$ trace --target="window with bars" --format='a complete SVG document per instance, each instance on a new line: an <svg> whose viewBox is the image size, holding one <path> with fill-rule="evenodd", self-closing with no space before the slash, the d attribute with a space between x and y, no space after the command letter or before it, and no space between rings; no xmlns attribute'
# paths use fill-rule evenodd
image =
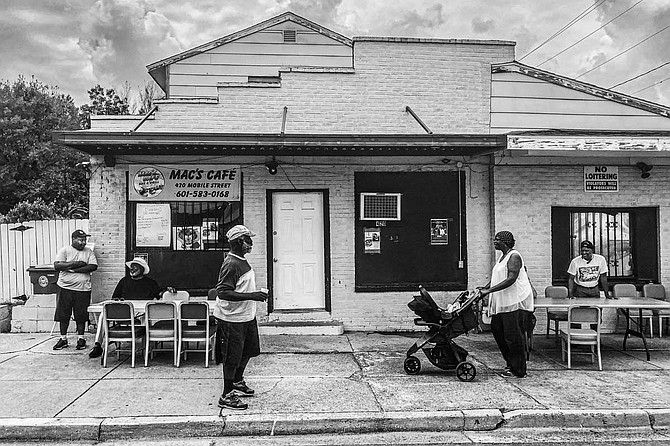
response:
<svg viewBox="0 0 670 446"><path fill-rule="evenodd" d="M384 220L401 221L401 198L402 194L398 193L360 193L360 220Z"/></svg>
<svg viewBox="0 0 670 446"><path fill-rule="evenodd" d="M552 285L567 285L567 269L571 259L581 254L579 245L584 239L594 243L596 253L605 257L608 263L610 287L617 283L632 283L640 287L645 283L659 281L659 211L657 207L551 207L551 230Z"/></svg>
<svg viewBox="0 0 670 446"><path fill-rule="evenodd" d="M230 248L225 234L232 226L243 223L242 202L176 202L168 202L170 209L170 245L166 247L136 247L136 228L137 202L128 202L128 240L126 257L128 260L139 254L148 260L151 271L149 275L162 286L172 286L181 290L186 290L193 295L207 295L208 290L216 285L219 270L224 257L224 252Z"/></svg>
<svg viewBox="0 0 670 446"><path fill-rule="evenodd" d="M633 262L631 250L630 212L571 212L570 217L573 240L571 248L571 254L573 258L580 254L580 243L584 240L589 240L594 243L596 253L604 256L608 262L609 276L618 277L633 277Z"/></svg>

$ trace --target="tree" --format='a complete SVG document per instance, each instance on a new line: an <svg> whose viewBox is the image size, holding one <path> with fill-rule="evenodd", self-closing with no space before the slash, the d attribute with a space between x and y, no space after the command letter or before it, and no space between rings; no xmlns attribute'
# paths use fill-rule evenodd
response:
<svg viewBox="0 0 670 446"><path fill-rule="evenodd" d="M89 160L88 156L72 149L51 143L51 131L56 130L73 130L79 128L77 109L71 97L62 93L56 88L45 85L33 78L27 80L20 76L17 81L0 81L0 214L12 215L20 221L22 217L20 209L28 213L28 207L24 203L13 213L7 214L21 202L34 203L40 198L44 205L51 207L55 217L64 217L71 208L88 208L88 183L85 170L76 164Z"/></svg>
<svg viewBox="0 0 670 446"><path fill-rule="evenodd" d="M79 114L80 124L83 129L91 129L90 115L123 115L129 113L129 105L127 96L120 97L113 88L105 90L99 84L88 91L91 103L82 105Z"/></svg>

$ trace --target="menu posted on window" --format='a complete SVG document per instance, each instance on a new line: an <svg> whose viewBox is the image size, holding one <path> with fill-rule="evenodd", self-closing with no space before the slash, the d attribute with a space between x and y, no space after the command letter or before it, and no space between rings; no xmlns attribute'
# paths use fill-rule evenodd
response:
<svg viewBox="0 0 670 446"><path fill-rule="evenodd" d="M240 201L240 184L241 174L239 165L199 165L130 165L129 170L129 188L128 197L130 201Z"/></svg>
<svg viewBox="0 0 670 446"><path fill-rule="evenodd" d="M171 212L169 204L138 203L136 214L136 247L169 247L171 239Z"/></svg>

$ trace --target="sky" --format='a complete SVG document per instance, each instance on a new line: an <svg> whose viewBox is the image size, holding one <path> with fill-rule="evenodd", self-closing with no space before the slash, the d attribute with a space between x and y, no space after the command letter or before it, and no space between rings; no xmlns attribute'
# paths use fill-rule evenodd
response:
<svg viewBox="0 0 670 446"><path fill-rule="evenodd" d="M120 91L126 83L134 94L150 80L146 65L245 28L287 11L293 12L348 37L377 36L511 40L516 42L516 60L535 67L602 87L609 88L649 71L646 75L618 86L614 90L670 107L670 0L269 0L0 0L0 79L14 82L19 76L32 77L73 97L78 107L88 102L87 91L97 84ZM581 18L559 35L554 35L581 14Z"/></svg>

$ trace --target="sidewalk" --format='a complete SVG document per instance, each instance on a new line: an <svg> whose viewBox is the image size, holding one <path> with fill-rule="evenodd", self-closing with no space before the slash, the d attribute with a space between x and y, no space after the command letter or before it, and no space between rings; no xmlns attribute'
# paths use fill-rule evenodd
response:
<svg viewBox="0 0 670 446"><path fill-rule="evenodd" d="M0 381L3 396L0 408L0 439L106 440L124 438L181 436L266 435L398 431L474 431L526 427L567 428L638 427L670 432L670 338L650 338L651 361L646 361L641 339L628 339L628 352L621 352L622 335L604 335L602 372L584 356L575 356L572 371L561 361L560 344L536 332L527 379L502 378L498 374L504 365L490 333L463 335L456 341L468 351L478 373L473 382L460 382L454 374L433 367L421 351L417 354L422 366L421 375L409 376L403 372L404 354L421 334L388 334L352 332L339 336L262 336L263 355L251 360L245 379L256 391L247 411L224 411L220 418L217 401L222 389L221 368L213 365L205 369L202 354L191 354L179 369L171 366L171 353L159 353L146 369L138 356L138 367L131 369L129 357L109 358L109 368L101 368L99 359L88 359L89 349L78 351L72 346L59 352L51 349L56 340L46 334L0 334Z"/></svg>

